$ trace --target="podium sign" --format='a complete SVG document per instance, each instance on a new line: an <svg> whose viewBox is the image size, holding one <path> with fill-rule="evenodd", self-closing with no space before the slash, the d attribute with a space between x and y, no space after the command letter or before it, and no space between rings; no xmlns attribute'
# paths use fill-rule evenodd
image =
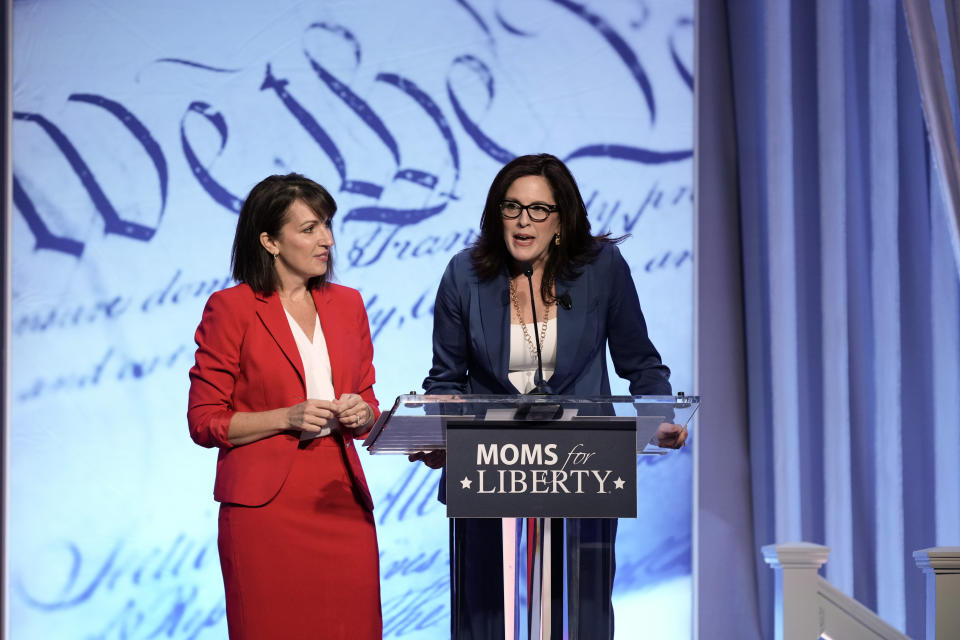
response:
<svg viewBox="0 0 960 640"><path fill-rule="evenodd" d="M637 514L635 431L634 421L581 421L570 423L485 422L481 427L474 422L450 420L447 424L447 456L446 493L448 517L568 517L576 518L607 517L635 518Z"/></svg>

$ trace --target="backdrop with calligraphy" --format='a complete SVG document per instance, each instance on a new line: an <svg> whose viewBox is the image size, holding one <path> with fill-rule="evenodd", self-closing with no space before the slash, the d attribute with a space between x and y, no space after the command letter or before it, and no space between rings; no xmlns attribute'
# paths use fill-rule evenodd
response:
<svg viewBox="0 0 960 640"><path fill-rule="evenodd" d="M432 304L441 272L451 256L474 240L485 192L500 165L519 154L548 150L566 160L580 183L595 231L631 235L622 247L635 276L652 338L673 370L674 389L692 392L692 2L668 0L484 0L167 2L19 0L13 4L13 177L9 461L7 530L9 581L8 638L225 638L222 586L215 544L217 504L211 498L216 453L191 443L184 414L195 327L209 293L229 285L229 252L241 200L256 181L271 173L301 172L328 186L340 205L335 221L337 281L360 290L369 311L381 403L420 387L430 363ZM689 637L691 596L691 456L685 452L639 462L639 519L623 521L618 542L616 595L618 638L644 627L655 638ZM396 457L365 456L380 537L385 638L443 638L448 630L447 522L435 497L438 474Z"/></svg>

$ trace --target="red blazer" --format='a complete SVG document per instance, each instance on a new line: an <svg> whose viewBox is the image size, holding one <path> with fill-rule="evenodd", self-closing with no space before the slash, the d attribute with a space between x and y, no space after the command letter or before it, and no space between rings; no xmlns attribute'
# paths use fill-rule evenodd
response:
<svg viewBox="0 0 960 640"><path fill-rule="evenodd" d="M214 293L208 301L196 334L196 362L190 371L188 422L192 439L204 447L219 447L214 493L215 500L250 506L262 506L276 495L288 474L300 439L297 431L286 432L236 447L227 440L228 425L234 412L257 412L295 405L306 400L305 374L296 344L278 294L256 294L248 285L242 284ZM375 376L372 360L373 350L367 317L360 293L353 289L329 283L312 292L329 353L335 394L359 393L379 416L378 403L373 391ZM373 504L353 441L338 434L333 436L344 450L358 498L372 511Z"/></svg>

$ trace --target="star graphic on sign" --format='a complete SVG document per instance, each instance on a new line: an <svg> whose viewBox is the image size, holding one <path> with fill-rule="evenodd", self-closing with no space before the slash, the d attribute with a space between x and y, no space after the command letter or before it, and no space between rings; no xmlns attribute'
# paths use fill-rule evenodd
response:
<svg viewBox="0 0 960 640"><path fill-rule="evenodd" d="M463 480L461 482L461 487L464 489L469 489L471 486L472 482L469 478L465 476Z"/></svg>
<svg viewBox="0 0 960 640"><path fill-rule="evenodd" d="M625 481L618 477L614 482L615 488L618 489L623 489L624 487Z"/></svg>

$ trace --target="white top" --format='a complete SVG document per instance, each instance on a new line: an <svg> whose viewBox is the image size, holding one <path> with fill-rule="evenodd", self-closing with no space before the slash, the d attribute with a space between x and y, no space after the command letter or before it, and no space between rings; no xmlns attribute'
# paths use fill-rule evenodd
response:
<svg viewBox="0 0 960 640"><path fill-rule="evenodd" d="M285 308L285 313L296 343L304 369L307 399L335 400L335 393L332 382L332 370L325 339L318 316L315 316L315 323L312 342L308 337L290 313ZM329 427L325 427L318 432L301 432L300 439L306 440L327 435L333 430Z"/></svg>
<svg viewBox="0 0 960 640"><path fill-rule="evenodd" d="M510 323L510 350L508 370L508 380L522 393L526 393L535 387L535 376L537 369L537 360L534 349L532 353L524 336L521 325ZM546 333L541 345L541 356L544 382L552 376L556 366L558 341L557 336L557 317L548 320ZM535 348L536 340L533 332L541 330L543 323L532 323L526 325L528 334Z"/></svg>

